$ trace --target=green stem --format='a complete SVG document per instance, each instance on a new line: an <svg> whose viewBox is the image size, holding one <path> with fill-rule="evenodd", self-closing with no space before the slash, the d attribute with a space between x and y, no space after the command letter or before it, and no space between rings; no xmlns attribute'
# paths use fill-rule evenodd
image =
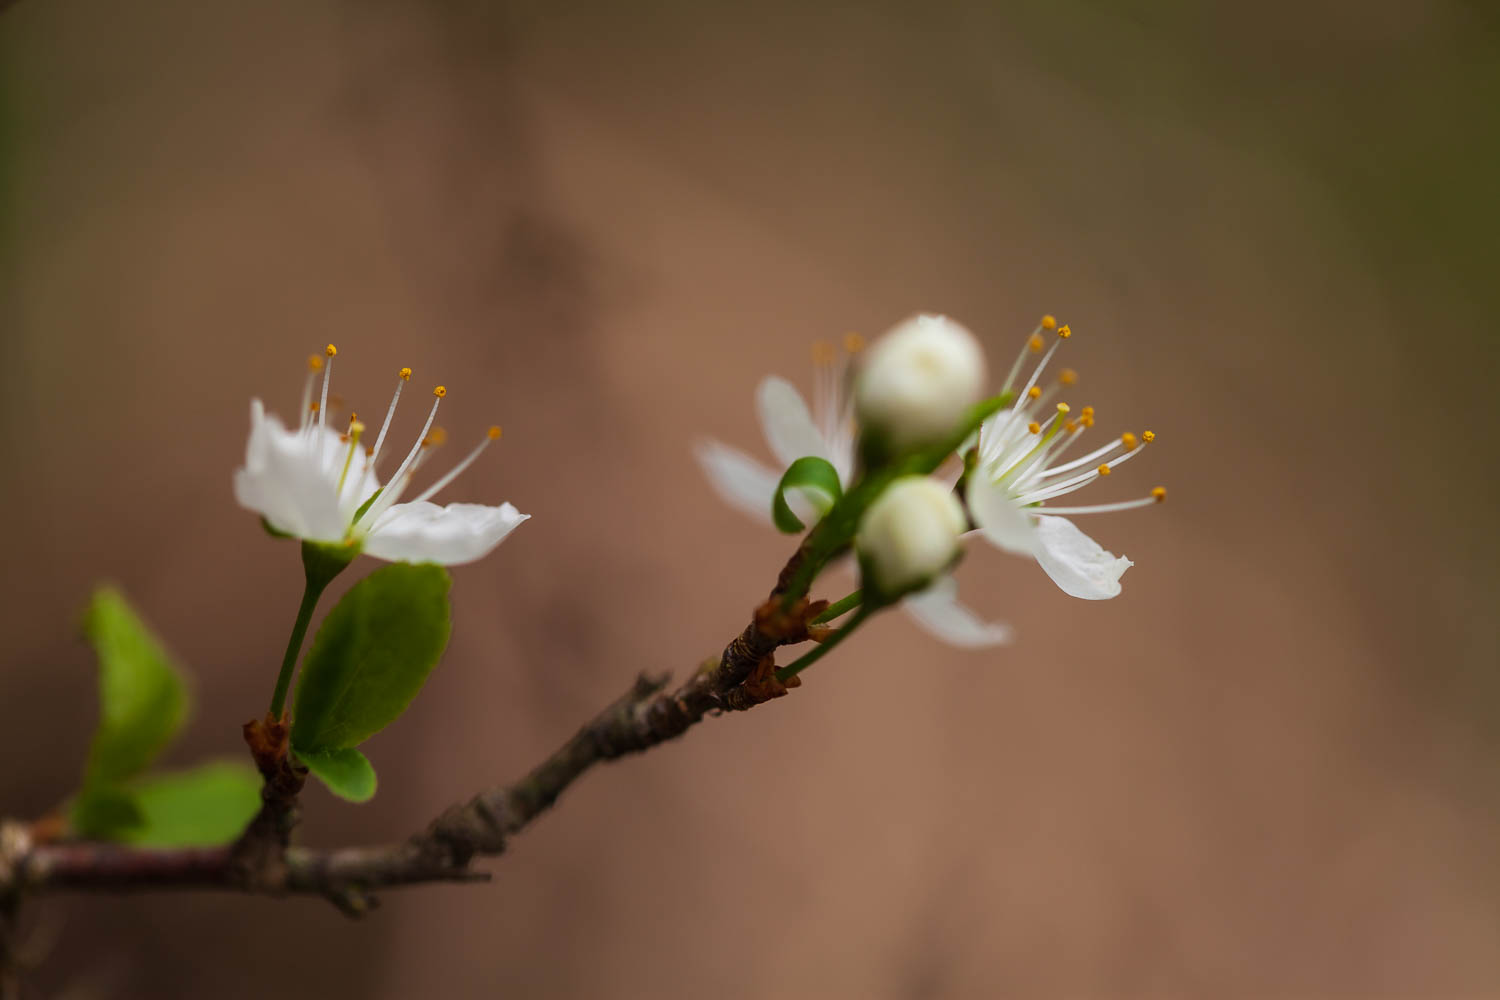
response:
<svg viewBox="0 0 1500 1000"><path fill-rule="evenodd" d="M846 625L840 628L813 649L792 663L775 671L777 680L784 682L809 667L837 646L872 614L873 608L868 605L863 605Z"/></svg>
<svg viewBox="0 0 1500 1000"><path fill-rule="evenodd" d="M832 621L861 604L863 600L863 593L860 589L855 591L843 598L833 603L824 611L813 619L810 624L821 624Z"/></svg>
<svg viewBox="0 0 1500 1000"><path fill-rule="evenodd" d="M327 586L353 559L358 552L357 546L340 546L304 541L302 547L305 581L304 592L286 649L270 705L270 715L279 721L283 716L287 697L290 690L295 665L316 605Z"/></svg>
<svg viewBox="0 0 1500 1000"><path fill-rule="evenodd" d="M294 667L314 610L327 582L319 585L309 578L288 642L270 706L270 713L274 719L280 719L283 714L286 698L290 688Z"/></svg>

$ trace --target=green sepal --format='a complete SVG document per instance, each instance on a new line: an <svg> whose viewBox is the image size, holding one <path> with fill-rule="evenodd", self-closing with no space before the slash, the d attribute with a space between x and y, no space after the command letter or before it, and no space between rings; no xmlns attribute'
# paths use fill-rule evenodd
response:
<svg viewBox="0 0 1500 1000"><path fill-rule="evenodd" d="M827 513L843 495L842 486L836 469L825 459L814 456L805 456L792 462L779 481L773 497L772 516L776 527L785 534L799 534L807 528L791 509L784 496L789 489L800 489L811 503L818 507L817 497L826 497L826 504L821 505L820 516Z"/></svg>
<svg viewBox="0 0 1500 1000"><path fill-rule="evenodd" d="M316 586L320 591L350 564L361 553L361 546L357 542L341 543L332 543L303 540L301 547L301 555L306 579L310 586Z"/></svg>
<svg viewBox="0 0 1500 1000"><path fill-rule="evenodd" d="M373 798L377 788L377 778L373 766L359 750L352 748L340 748L323 751L294 751L297 757L333 794L350 802L363 803Z"/></svg>

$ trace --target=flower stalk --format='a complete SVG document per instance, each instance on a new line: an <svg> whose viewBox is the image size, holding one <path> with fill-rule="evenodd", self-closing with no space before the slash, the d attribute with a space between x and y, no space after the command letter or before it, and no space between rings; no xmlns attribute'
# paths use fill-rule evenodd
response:
<svg viewBox="0 0 1500 1000"><path fill-rule="evenodd" d="M315 608L327 586L358 554L358 546L337 546L304 541L302 547L305 582L304 592L290 636L269 708L271 718L278 720L284 716L285 703L290 690L296 662Z"/></svg>

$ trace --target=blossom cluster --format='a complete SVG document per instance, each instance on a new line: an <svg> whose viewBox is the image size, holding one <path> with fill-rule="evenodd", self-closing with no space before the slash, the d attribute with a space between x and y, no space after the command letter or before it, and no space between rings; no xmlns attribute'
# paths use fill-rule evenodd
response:
<svg viewBox="0 0 1500 1000"><path fill-rule="evenodd" d="M943 316L919 315L903 321L865 350L862 338L847 336L842 354L826 343L814 348L815 376L811 407L786 379L770 375L756 392L757 412L776 466L770 466L715 440L698 443L695 457L723 500L760 520L768 520L786 468L803 456L821 457L833 467L846 491L867 471L860 462L940 442L989 391L1005 402L933 474L898 478L865 510L856 541L865 587L904 595L903 606L926 629L956 646L978 647L1007 642L1012 632L1002 623L988 622L959 602L951 572L965 535L977 534L1002 551L1034 559L1066 595L1093 600L1113 598L1121 592L1120 578L1133 562L1107 551L1069 518L1148 506L1166 499L1163 486L1135 499L1081 506L1056 502L1107 477L1156 439L1153 431L1123 432L1075 459L1075 446L1097 423L1093 406L1074 407L1058 398L1077 384L1077 372L1063 367L1047 378L1054 355L1074 333L1048 315L1031 331L1002 383L991 388L980 341L961 325ZM817 495L787 497L816 514L828 504ZM861 447L873 440L882 448Z"/></svg>
<svg viewBox="0 0 1500 1000"><path fill-rule="evenodd" d="M754 401L774 466L714 440L699 442L694 454L711 484L726 502L765 522L783 505L797 528L825 517L839 497L877 473L904 470L903 461L944 448L929 468L888 476L861 510L853 544L864 594L900 604L921 626L956 646L984 647L1009 641L1010 626L986 620L960 602L952 573L966 536L977 534L1002 551L1034 559L1066 595L1093 600L1116 597L1131 560L1108 551L1081 530L1071 518L1153 505L1165 499L1164 487L1127 500L1080 506L1058 502L1110 475L1155 440L1152 431L1123 432L1075 458L1076 445L1097 423L1093 407L1074 408L1060 397L1077 384L1077 372L1050 364L1073 330L1046 315L1028 335L1002 382L992 384L981 341L959 323L935 314L909 317L868 346L856 335L814 347L815 376L810 404L788 380L770 375L758 385ZM234 475L235 496L274 532L387 560L452 565L477 560L490 552L527 517L511 504L431 503L501 435L493 426L464 458L411 499L405 499L416 477L446 437L433 421L448 390L438 385L417 440L386 477L379 470L392 420L413 372L400 368L391 400L372 444L365 443L367 426L354 414L332 427L328 405L335 346L310 359L298 419L287 425L254 399L245 463ZM827 472L822 482L791 475L810 459Z"/></svg>

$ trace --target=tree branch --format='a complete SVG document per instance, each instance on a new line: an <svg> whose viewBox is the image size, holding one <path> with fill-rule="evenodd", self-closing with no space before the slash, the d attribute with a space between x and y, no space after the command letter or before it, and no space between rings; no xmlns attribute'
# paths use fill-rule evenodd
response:
<svg viewBox="0 0 1500 1000"><path fill-rule="evenodd" d="M271 895L310 894L325 896L348 915L359 916L377 905L374 890L439 881L485 881L489 875L469 867L476 856L502 854L509 839L552 806L561 793L595 764L644 751L677 737L710 713L744 710L787 692L774 678L774 652L781 646L821 635L807 624L827 605L798 598L785 608L787 597L780 584L743 632L676 690L667 692L670 675L641 674L628 691L604 709L518 782L489 789L448 808L424 829L398 844L318 850L288 846L297 814L296 797L306 773L284 751L285 723L269 719L248 723L245 734L265 778L262 810L235 844L212 848L153 849L92 842L40 842L26 825L9 823L0 829L0 905L25 893L61 890L125 892L162 889L219 889Z"/></svg>

